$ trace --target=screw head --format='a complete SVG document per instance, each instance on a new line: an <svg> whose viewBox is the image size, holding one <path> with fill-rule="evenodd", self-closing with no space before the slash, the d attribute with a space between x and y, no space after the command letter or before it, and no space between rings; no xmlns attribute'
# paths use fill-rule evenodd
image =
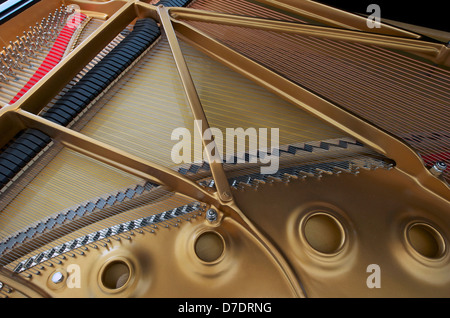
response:
<svg viewBox="0 0 450 318"><path fill-rule="evenodd" d="M211 222L216 221L218 216L217 212L213 209L209 209L206 213L206 219Z"/></svg>
<svg viewBox="0 0 450 318"><path fill-rule="evenodd" d="M439 161L435 163L436 168L441 171L442 171L442 172L446 170L447 166L447 164L443 161Z"/></svg>
<svg viewBox="0 0 450 318"><path fill-rule="evenodd" d="M64 275L60 272L55 272L52 276L51 280L52 280L53 283L57 284L62 282L64 278Z"/></svg>

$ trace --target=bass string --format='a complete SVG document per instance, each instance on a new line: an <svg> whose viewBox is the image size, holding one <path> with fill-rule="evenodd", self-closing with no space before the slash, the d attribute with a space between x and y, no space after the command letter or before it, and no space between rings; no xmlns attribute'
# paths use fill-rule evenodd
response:
<svg viewBox="0 0 450 318"><path fill-rule="evenodd" d="M202 10L213 11L221 13L233 14L240 15L249 15L264 18L268 18L286 21L291 21L295 22L306 23L306 20L302 19L299 17L284 13L279 10L275 10L272 8L267 8L258 4L243 0L218 1L202 0L197 0L192 2L188 6L189 8Z"/></svg>
<svg viewBox="0 0 450 318"><path fill-rule="evenodd" d="M87 158L72 151L69 150L60 152L50 163L46 165L34 179L24 187L19 195L5 207L1 214L2 224L2 231L9 228L17 229L17 224L24 225L28 224L36 220L83 201L90 197L103 194L138 182L138 178L129 175L117 169L101 164L96 163L93 159ZM15 223L10 221L15 219Z"/></svg>

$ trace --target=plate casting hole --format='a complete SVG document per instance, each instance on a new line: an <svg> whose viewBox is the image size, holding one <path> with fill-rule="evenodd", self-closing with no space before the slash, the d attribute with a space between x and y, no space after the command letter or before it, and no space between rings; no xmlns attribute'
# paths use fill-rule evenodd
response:
<svg viewBox="0 0 450 318"><path fill-rule="evenodd" d="M343 229L339 221L329 214L321 213L315 213L306 219L303 229L303 234L310 246L319 252L326 254L332 254L337 252L343 245L345 236Z"/></svg>
<svg viewBox="0 0 450 318"><path fill-rule="evenodd" d="M218 233L214 232L205 232L198 237L195 243L195 252L198 258L205 262L213 262L217 260L222 254L224 250L224 242L222 237Z"/></svg>
<svg viewBox="0 0 450 318"><path fill-rule="evenodd" d="M444 240L440 233L435 229L429 225L424 223L416 223L409 227L407 231L407 237L410 244L419 254L426 257L431 259L435 259L439 258L443 255L445 248Z"/></svg>
<svg viewBox="0 0 450 318"><path fill-rule="evenodd" d="M109 289L119 289L127 283L130 276L130 269L127 263L123 261L117 260L119 261L114 261L108 264L105 268L102 275L101 279L104 286Z"/></svg>

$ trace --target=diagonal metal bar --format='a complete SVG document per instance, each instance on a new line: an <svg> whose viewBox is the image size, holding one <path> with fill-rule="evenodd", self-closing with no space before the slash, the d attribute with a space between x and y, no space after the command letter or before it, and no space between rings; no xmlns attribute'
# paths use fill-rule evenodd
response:
<svg viewBox="0 0 450 318"><path fill-rule="evenodd" d="M205 131L210 128L209 124L203 109L202 105L181 50L174 30L172 26L168 11L169 10L162 6L158 6L157 9L162 25L167 37L177 68L187 99L195 120L198 129L202 137L202 142L205 149L210 144L206 142L204 135ZM222 201L227 202L232 200L232 196L230 187L223 168L222 162L218 162L212 158L210 153L206 152L207 159L213 176L219 197ZM211 139L210 143L215 143L215 141ZM213 149L217 149L214 144Z"/></svg>
<svg viewBox="0 0 450 318"><path fill-rule="evenodd" d="M406 37L372 33L355 30L350 30L320 26L300 23L281 21L218 13L201 10L182 8L170 8L169 12L172 17L178 20L188 20L227 25L271 31L297 34L317 37L335 40L349 41L362 44L375 45L392 49L402 50L422 54L428 57L437 63L445 63L448 58L450 50L447 46L441 43Z"/></svg>
<svg viewBox="0 0 450 318"><path fill-rule="evenodd" d="M231 195L231 190L227 179L223 169L222 163L216 163L212 162L210 166L219 195L222 195L221 200L226 202L220 207L229 215L250 231L260 243L272 256L282 272L285 274L291 285L293 292L300 297L305 295L305 294L298 277L284 257L280 252L261 232L245 214L240 209ZM159 5L157 9L161 23L169 40L173 54L177 64L179 74L182 79L186 94L189 99L191 108L195 118L203 123L203 131L209 127L207 120L184 59L167 9ZM145 8L148 7L144 4L139 5Z"/></svg>
<svg viewBox="0 0 450 318"><path fill-rule="evenodd" d="M56 124L39 116L21 109L16 109L10 112L14 116L26 127L40 130L56 140L60 141L63 145L80 153L141 178L158 184L165 185L175 191L200 201L212 204L218 204L217 198L197 184L176 172L168 168L159 165L138 157L72 130L63 126Z"/></svg>

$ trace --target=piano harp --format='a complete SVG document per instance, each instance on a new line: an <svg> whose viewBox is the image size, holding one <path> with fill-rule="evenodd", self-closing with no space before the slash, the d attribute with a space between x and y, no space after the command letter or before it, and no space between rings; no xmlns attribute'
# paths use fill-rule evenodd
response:
<svg viewBox="0 0 450 318"><path fill-rule="evenodd" d="M0 57L0 198L0 296L7 297L446 297L450 291L450 202L448 162L450 154L449 115L450 87L448 38L435 37L383 23L380 28L368 29L365 18L311 1L275 0L248 0L74 1L41 0L3 18L0 31L3 50ZM179 127L184 134L182 151L176 149ZM252 131L261 142L255 150L251 143ZM262 173L270 163L276 164L276 171ZM190 160L174 161L174 154ZM229 142L228 130L236 133ZM268 143L275 135L276 147Z"/></svg>

